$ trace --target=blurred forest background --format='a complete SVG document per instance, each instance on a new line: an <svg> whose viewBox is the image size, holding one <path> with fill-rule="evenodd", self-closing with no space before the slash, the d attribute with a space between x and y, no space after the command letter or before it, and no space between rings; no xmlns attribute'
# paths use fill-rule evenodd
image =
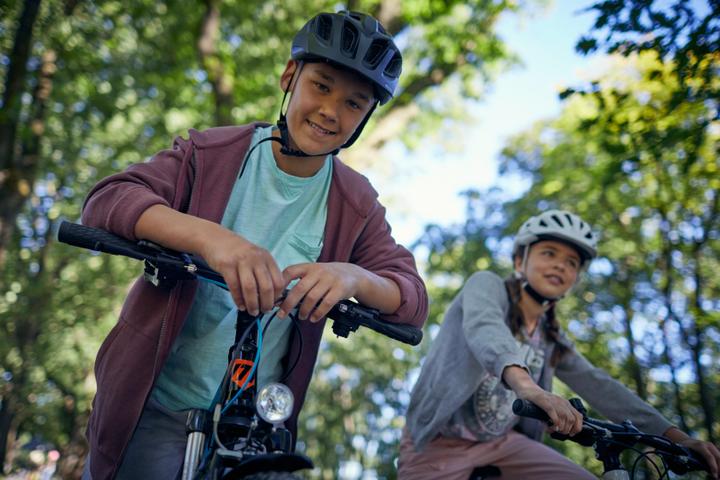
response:
<svg viewBox="0 0 720 480"><path fill-rule="evenodd" d="M289 52L289 40L310 13L348 8L373 13L396 35L405 57L401 94L379 111L356 148L341 156L359 170L374 163L387 143L401 141L411 156L416 141L442 125L463 124L465 102L478 101L516 59L496 33L497 18L538 7L543 0L372 0L336 2L317 0L208 0L193 2L173 0L1 0L0 11L0 343L0 476L38 465L38 452L60 451L56 475L78 479L87 447L83 435L94 391L93 362L100 343L113 324L130 281L139 273L139 265L121 258L95 255L55 243L52 229L61 218L77 220L85 193L101 178L170 145L171 139L190 129L276 118L281 96L277 82ZM467 220L451 225L428 225L415 246L433 300L425 339L419 348L406 348L367 332L345 341L327 335L301 421L300 448L317 463L311 478L395 478L394 460L412 383L448 302L472 271L489 268L508 273L509 238L523 219L543 208L571 208L601 232L600 255L579 289L562 304L562 317L579 350L623 381L682 428L702 438L720 442L720 198L720 1L607 0L577 2L594 14L595 26L576 42L578 51L591 56L595 51L613 54L613 67L590 83L566 86L561 114L512 137L502 153L500 174L523 177L531 187L521 196L510 200L498 189L466 191ZM597 473L598 467L588 452L572 445L553 445Z"/></svg>

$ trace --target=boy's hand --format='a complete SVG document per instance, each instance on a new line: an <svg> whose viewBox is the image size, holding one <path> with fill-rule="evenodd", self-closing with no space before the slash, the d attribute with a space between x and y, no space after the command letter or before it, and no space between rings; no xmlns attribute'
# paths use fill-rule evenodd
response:
<svg viewBox="0 0 720 480"><path fill-rule="evenodd" d="M367 274L365 270L355 264L335 262L336 263L306 263L294 265L285 269L283 274L286 284L296 279L300 279L289 292L279 308L278 317L283 318L297 306L299 306L298 315L301 320L308 319L312 322L317 322L325 316L335 304L342 300L356 296L360 288L361 283Z"/></svg>
<svg viewBox="0 0 720 480"><path fill-rule="evenodd" d="M238 308L254 315L271 310L287 284L284 280L279 268L270 253L231 231L214 222L176 211L164 205L156 204L146 209L139 218L135 226L135 237L149 240L177 251L199 254L213 269L223 276Z"/></svg>
<svg viewBox="0 0 720 480"><path fill-rule="evenodd" d="M266 250L254 244L242 237L228 230L224 230L210 241L205 243L201 256L211 267L223 276L235 302L240 310L244 310L254 316L271 310L287 284L284 279L272 255Z"/></svg>

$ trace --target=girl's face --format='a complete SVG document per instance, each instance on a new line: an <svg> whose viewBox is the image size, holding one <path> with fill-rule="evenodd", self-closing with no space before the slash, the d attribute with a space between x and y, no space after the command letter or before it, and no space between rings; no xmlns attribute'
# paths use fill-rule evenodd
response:
<svg viewBox="0 0 720 480"><path fill-rule="evenodd" d="M522 270L522 256L515 257L515 270L523 273L531 286L541 294L549 298L558 298L565 294L576 282L582 264L580 255L574 248L564 243L552 240L543 240L531 245L524 273Z"/></svg>

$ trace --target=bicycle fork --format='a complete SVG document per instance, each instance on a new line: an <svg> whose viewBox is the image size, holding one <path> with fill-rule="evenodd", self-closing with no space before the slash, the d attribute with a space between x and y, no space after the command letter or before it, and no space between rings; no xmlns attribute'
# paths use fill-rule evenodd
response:
<svg viewBox="0 0 720 480"><path fill-rule="evenodd" d="M204 428L207 420L207 411L199 409L194 409L189 412L186 424L187 440L181 480L192 480L195 473L199 465L201 453L205 442L206 436Z"/></svg>

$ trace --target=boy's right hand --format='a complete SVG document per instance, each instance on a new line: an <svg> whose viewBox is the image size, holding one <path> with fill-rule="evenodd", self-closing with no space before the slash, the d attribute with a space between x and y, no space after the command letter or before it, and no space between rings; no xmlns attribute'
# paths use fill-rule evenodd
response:
<svg viewBox="0 0 720 480"><path fill-rule="evenodd" d="M254 315L271 310L284 291L286 283L274 259L268 251L214 222L176 211L164 205L156 204L146 209L137 220L135 227L135 236L178 251L198 254L216 271L223 276L238 308Z"/></svg>
<svg viewBox="0 0 720 480"><path fill-rule="evenodd" d="M283 276L270 252L258 246L229 230L224 229L221 233L205 243L200 254L210 267L222 275L238 308L245 311L254 316L271 310L274 306L276 301L282 294L286 285Z"/></svg>

